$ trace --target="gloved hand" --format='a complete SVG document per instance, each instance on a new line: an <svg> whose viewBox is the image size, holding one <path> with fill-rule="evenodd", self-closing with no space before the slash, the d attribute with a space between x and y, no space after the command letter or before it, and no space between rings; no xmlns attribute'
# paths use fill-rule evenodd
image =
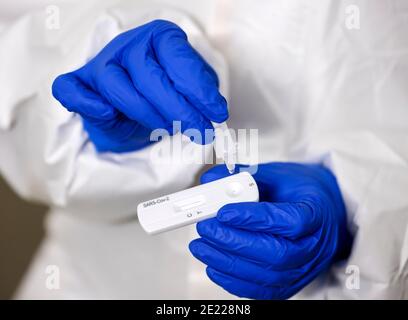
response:
<svg viewBox="0 0 408 320"><path fill-rule="evenodd" d="M115 38L91 60L78 70L60 76L55 79L52 89L53 95L65 108L82 116L85 128L98 151L111 151L120 152L136 150L149 144L149 137L152 130L162 128L171 131L173 121L181 121L181 132L190 129L198 129L204 138L205 128L212 129L210 121L221 122L229 118L225 100L218 91L218 78L214 71L194 49L188 42L186 34L175 24L164 20L156 20L123 33Z"/></svg>
<svg viewBox="0 0 408 320"><path fill-rule="evenodd" d="M229 204L221 208L215 218L206 220L197 224L197 230L201 238L195 240L190 243L190 250L195 257L207 265L207 274L211 280L229 292L237 296L257 299L288 299L309 283L318 275L329 267L331 263L349 248L350 240L346 227L346 215L342 197L335 178L330 171L319 165L307 165L291 163L269 163L260 165L254 177L260 190L260 203L253 202ZM229 175L224 165L215 167L204 174L201 179L204 183Z"/></svg>

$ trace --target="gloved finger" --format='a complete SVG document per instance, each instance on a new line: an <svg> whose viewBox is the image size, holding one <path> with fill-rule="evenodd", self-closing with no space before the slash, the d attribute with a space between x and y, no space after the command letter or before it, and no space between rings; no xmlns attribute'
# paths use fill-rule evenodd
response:
<svg viewBox="0 0 408 320"><path fill-rule="evenodd" d="M105 99L90 89L73 73L69 73L58 76L54 81L52 87L52 93L55 98L69 111L78 113L82 115L93 119L108 120L112 119L116 116L117 112L114 107L109 104Z"/></svg>
<svg viewBox="0 0 408 320"><path fill-rule="evenodd" d="M305 237L295 241L287 240L287 239L260 232L252 232L231 227L223 224L216 219L208 219L197 224L197 230L199 235L216 247L242 257L253 260L266 263L273 267L276 270L284 270L296 268L303 265L315 257L318 252L318 246L319 240L317 236Z"/></svg>
<svg viewBox="0 0 408 320"><path fill-rule="evenodd" d="M297 239L314 233L323 225L323 217L318 210L313 210L311 206L303 202L295 203L246 202L244 203L238 203L228 204L222 207L218 212L217 219L224 224L238 228L251 231L259 231L266 232L292 239Z"/></svg>
<svg viewBox="0 0 408 320"><path fill-rule="evenodd" d="M211 168L201 175L203 176L200 177L200 181L202 184L206 183L226 177L231 175L228 170L226 166L224 164L222 165L217 165ZM236 172L247 171L248 166L240 164L237 164L235 170Z"/></svg>
<svg viewBox="0 0 408 320"><path fill-rule="evenodd" d="M201 175L200 180L201 184L203 184L216 180L223 178L230 175L226 166L224 165L218 165L213 167Z"/></svg>
<svg viewBox="0 0 408 320"><path fill-rule="evenodd" d="M133 151L153 143L150 139L150 134L151 130L144 127L140 124L127 118L127 117L120 113L115 119L109 120L92 119L88 117L83 119L83 125L87 132L90 139L94 144L98 152L106 152L111 151L119 153ZM139 133L135 135L135 130Z"/></svg>
<svg viewBox="0 0 408 320"><path fill-rule="evenodd" d="M194 141L204 145L205 129L213 129L209 120L204 117L199 111L188 102L184 96L177 91L163 69L153 58L153 52L144 52L140 50L140 46L150 47L147 45L139 44L130 48L123 55L122 64L129 73L133 83L138 90L147 100L153 104L158 111L168 122L181 121L181 131L184 132L189 129L195 129L199 130L201 141Z"/></svg>
<svg viewBox="0 0 408 320"><path fill-rule="evenodd" d="M164 69L169 77L174 83L176 90L180 92L209 119L216 122L224 122L228 117L228 112L226 100L220 93L218 87L218 78L215 72L194 48L190 44L185 33L175 24L168 22L168 24L161 26L158 30L154 30L156 35L152 37L153 44L158 62Z"/></svg>
<svg viewBox="0 0 408 320"><path fill-rule="evenodd" d="M289 271L278 271L270 270L260 265L242 258L241 257L213 247L208 243L202 239L196 239L190 243L189 248L194 257L210 267L224 273L237 278L264 286L288 285L292 283L304 273L299 270L295 269Z"/></svg>
<svg viewBox="0 0 408 320"><path fill-rule="evenodd" d="M281 291L281 287L267 287L243 280L237 278L218 271L212 268L207 267L206 272L209 278L215 283L220 286L228 292L239 297L245 298L266 300L267 299L278 299L282 298Z"/></svg>
<svg viewBox="0 0 408 320"><path fill-rule="evenodd" d="M125 70L120 66L114 63L110 63L105 67L103 72L95 80L97 84L100 94L127 117L132 120L136 121L144 126L152 130L160 128L167 129L171 127L171 123L167 122L160 114L150 102L149 102L137 91Z"/></svg>

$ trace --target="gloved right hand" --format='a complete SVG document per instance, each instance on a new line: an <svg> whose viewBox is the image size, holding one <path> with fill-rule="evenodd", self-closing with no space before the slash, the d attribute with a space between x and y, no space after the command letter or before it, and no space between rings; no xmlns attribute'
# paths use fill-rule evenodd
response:
<svg viewBox="0 0 408 320"><path fill-rule="evenodd" d="M182 133L189 129L198 129L204 138L204 129L213 129L210 121L219 122L225 121L228 117L226 101L218 90L218 79L215 72L188 42L186 34L176 24L162 20L156 20L123 33L116 37L91 60L78 70L58 76L53 83L52 90L54 96L66 109L81 115L90 139L100 152L106 151L123 152L136 150L148 145L151 130L162 128L168 130L171 135L173 121L180 121Z"/></svg>

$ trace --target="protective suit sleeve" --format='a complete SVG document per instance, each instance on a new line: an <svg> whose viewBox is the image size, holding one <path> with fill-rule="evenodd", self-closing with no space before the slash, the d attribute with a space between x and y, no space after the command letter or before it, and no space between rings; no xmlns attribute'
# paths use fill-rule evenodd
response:
<svg viewBox="0 0 408 320"><path fill-rule="evenodd" d="M222 58L211 46L200 29L189 17L175 10L157 9L150 3L140 1L136 3L123 5L114 1L96 1L85 4L79 1L59 6L60 22L53 26L44 25L47 12L41 11L25 15L6 28L0 35L0 86L2 93L0 97L0 171L16 192L25 198L42 202L57 207L63 207L65 212L84 217L112 221L129 218L135 215L137 202L187 187L193 183L205 160L211 157L212 147L197 145L188 140L181 139L181 146L202 155L200 162L185 154L183 160L171 158L171 146L176 136L164 139L139 151L121 154L107 153L99 154L89 141L79 116L66 111L51 95L51 84L57 75L80 66L94 55L116 35L128 29L155 19L165 19L176 23L187 33L190 42L217 71L221 84L221 91L225 84L225 65ZM160 150L161 160L152 161L152 157Z"/></svg>
<svg viewBox="0 0 408 320"><path fill-rule="evenodd" d="M408 92L406 88L408 69L408 39L405 35L408 29L407 19L408 5L403 1L357 1L361 16L361 29L347 29L344 23L345 2L337 2L331 7L327 7L328 12L337 12L333 16L333 25L340 26L329 30L324 25L328 20L315 19L319 32L315 33L308 47L310 62L317 68L307 71L305 80L309 83L308 100L314 107L313 111L303 117L305 129L302 133L305 144L303 160L322 161L335 174L347 207L349 227L355 237L350 256L332 267L329 273L303 291L301 297L340 299L408 299L408 198L406 194L408 189L408 107Z"/></svg>

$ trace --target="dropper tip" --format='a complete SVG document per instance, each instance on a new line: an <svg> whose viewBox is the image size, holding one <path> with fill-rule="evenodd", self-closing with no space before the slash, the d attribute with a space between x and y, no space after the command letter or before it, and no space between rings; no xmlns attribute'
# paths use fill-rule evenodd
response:
<svg viewBox="0 0 408 320"><path fill-rule="evenodd" d="M229 174L233 174L235 171L235 165L230 165L226 164Z"/></svg>

